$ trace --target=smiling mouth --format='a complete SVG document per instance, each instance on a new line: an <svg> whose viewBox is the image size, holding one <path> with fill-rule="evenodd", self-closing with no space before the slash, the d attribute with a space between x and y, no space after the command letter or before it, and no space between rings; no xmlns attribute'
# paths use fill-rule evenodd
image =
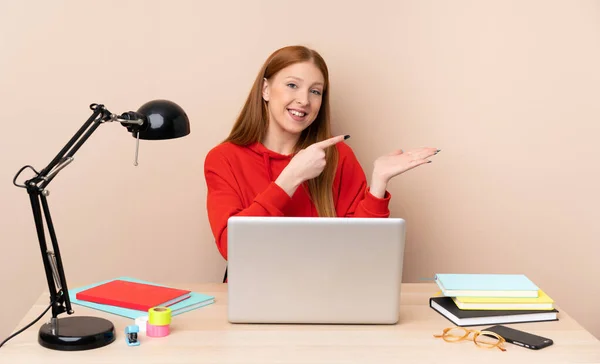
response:
<svg viewBox="0 0 600 364"><path fill-rule="evenodd" d="M288 109L288 112L294 116L301 117L307 116L305 112L303 112L291 109Z"/></svg>

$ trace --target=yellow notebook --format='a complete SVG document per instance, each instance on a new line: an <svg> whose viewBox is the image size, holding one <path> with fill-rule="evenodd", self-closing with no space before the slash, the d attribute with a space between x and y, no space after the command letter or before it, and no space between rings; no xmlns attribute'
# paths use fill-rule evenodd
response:
<svg viewBox="0 0 600 364"><path fill-rule="evenodd" d="M525 298L483 297L452 297L452 298L459 309L468 310L550 310L554 309L554 300L541 290L538 290L538 297Z"/></svg>

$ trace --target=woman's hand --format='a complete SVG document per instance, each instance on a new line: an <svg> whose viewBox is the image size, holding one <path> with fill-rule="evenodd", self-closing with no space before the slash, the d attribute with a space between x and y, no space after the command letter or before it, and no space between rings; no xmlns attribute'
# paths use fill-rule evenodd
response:
<svg viewBox="0 0 600 364"><path fill-rule="evenodd" d="M435 148L419 148L406 151L398 150L380 157L375 161L370 191L376 197L383 198L389 181L394 177L398 175L423 164L432 162L428 158L440 152L440 150Z"/></svg>
<svg viewBox="0 0 600 364"><path fill-rule="evenodd" d="M306 181L316 177L320 175L326 166L326 155L325 150L348 138L348 136L340 135L315 143L300 151L292 158L290 162L281 173L275 182L291 197L299 186Z"/></svg>

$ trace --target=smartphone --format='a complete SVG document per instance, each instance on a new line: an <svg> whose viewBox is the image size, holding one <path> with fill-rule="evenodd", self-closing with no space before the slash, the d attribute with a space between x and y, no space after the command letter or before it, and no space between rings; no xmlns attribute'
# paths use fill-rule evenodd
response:
<svg viewBox="0 0 600 364"><path fill-rule="evenodd" d="M501 325L496 325L483 330L481 331L490 331L495 333L503 337L507 342L527 348L535 350L541 349L549 346L553 344L553 340L543 337L508 327Z"/></svg>

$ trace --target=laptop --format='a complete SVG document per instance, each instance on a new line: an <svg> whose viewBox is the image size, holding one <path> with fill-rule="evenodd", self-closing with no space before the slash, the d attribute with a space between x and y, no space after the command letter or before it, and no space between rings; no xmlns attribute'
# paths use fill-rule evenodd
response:
<svg viewBox="0 0 600 364"><path fill-rule="evenodd" d="M397 218L264 217L236 217L228 219L228 319L230 323L363 324L396 324L399 319L399 304L405 242L405 220Z"/></svg>

